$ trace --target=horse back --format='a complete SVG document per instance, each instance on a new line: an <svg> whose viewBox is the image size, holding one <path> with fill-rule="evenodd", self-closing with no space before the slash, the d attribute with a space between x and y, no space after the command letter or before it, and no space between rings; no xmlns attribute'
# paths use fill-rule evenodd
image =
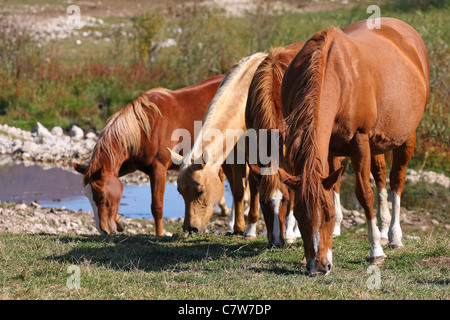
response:
<svg viewBox="0 0 450 320"><path fill-rule="evenodd" d="M426 105L429 93L428 58L424 44L418 33L409 25L401 21L390 18L382 18L381 23L381 29L369 29L364 20L351 25L338 32L330 48L328 60L333 70L325 79L329 79L328 86L334 96L339 95L340 101L333 130L335 135L340 135L348 142L357 131L369 134L375 151L380 152L400 145L413 133L421 118ZM338 92L331 87L339 87Z"/></svg>
<svg viewBox="0 0 450 320"><path fill-rule="evenodd" d="M152 162L155 157L159 158L162 162L166 162L170 161L170 155L166 148L172 149L181 141L172 141L172 134L176 129L186 130L190 133L191 145L194 143L195 136L194 121L202 121L207 109L219 86L225 75L218 75L209 78L197 84L175 90L151 90L146 93L149 99L160 111L160 115L155 113L150 107L146 109L147 115L152 131L150 141L145 141L146 156L149 163Z"/></svg>

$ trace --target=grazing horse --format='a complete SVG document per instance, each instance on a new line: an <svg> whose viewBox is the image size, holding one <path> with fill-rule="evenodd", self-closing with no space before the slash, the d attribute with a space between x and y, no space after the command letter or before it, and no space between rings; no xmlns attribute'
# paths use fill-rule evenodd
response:
<svg viewBox="0 0 450 320"><path fill-rule="evenodd" d="M334 27L316 34L305 45L289 66L283 79L281 94L282 110L287 122L286 141L286 160L293 172L289 173L280 168L280 173L285 183L295 190L295 200L294 213L299 223L304 245L307 271L312 274L320 272L326 274L332 269L332 235L334 223L334 212L331 189L342 173L343 167L330 173L328 161L329 152L339 156L349 156L355 173L357 198L364 209L367 220L371 263L382 263L386 257L381 246L381 236L373 215L373 194L370 184L371 159L392 150L392 168L390 174L390 184L392 195L392 218L388 233L390 247L402 247L402 234L399 222L400 214L400 199L405 181L406 167L414 151L416 139L415 131L426 107L429 94L429 68L427 51L419 34L408 24L392 18L382 18L380 29L369 29L365 21L356 22L341 30Z"/></svg>
<svg viewBox="0 0 450 320"><path fill-rule="evenodd" d="M240 143L245 136L245 108L249 86L256 68L268 54L262 53L257 53L249 57L244 58L229 70L209 106L203 121L202 128L189 154L183 158L177 153L171 150L173 162L182 162L177 182L179 191L183 196L185 203L185 212L184 229L190 231L203 231L213 212L219 200L221 182L216 173L224 163L224 170L230 183L233 199L233 207L229 218L234 218L233 233L244 233L244 238L249 239L256 237L256 223L259 217L256 184L249 175L249 181L251 196L247 227L245 227L244 206L244 195L246 175L246 169L245 156L242 162L237 158L245 152ZM228 159L232 160L232 164L228 164Z"/></svg>
<svg viewBox="0 0 450 320"><path fill-rule="evenodd" d="M112 116L108 121L99 138L88 166L73 164L75 170L84 175L84 193L88 197L93 208L97 229L103 234L109 234L118 231L122 231L124 227L124 219L118 212L124 186L118 178L126 174L139 170L149 175L152 195L151 208L152 214L155 220L156 235L163 236L163 230L162 220L163 214L163 200L165 188L167 169L178 169L172 162L167 148L173 148L177 142L171 140L171 135L174 130L184 128L190 132L194 133L194 121L202 119L209 104L225 75L219 75L210 78L198 84L172 91L164 88L156 88L143 93ZM194 134L191 134L191 145L194 140Z"/></svg>
<svg viewBox="0 0 450 320"><path fill-rule="evenodd" d="M282 147L284 143L285 123L281 108L280 95L282 79L287 67L303 46L305 42L300 42L284 47L273 48L257 68L250 85L245 113L246 128L255 130L258 141L255 146L259 147L259 129L269 130L276 129L280 132L278 156L282 163ZM289 201L289 188L281 182L278 174L271 174L261 175L260 167L268 167L268 165L249 163L252 173L257 177L260 206L264 216L269 244L278 247L284 246L285 241L292 244L299 235L297 224L292 211L293 201ZM272 145L268 136L267 146Z"/></svg>

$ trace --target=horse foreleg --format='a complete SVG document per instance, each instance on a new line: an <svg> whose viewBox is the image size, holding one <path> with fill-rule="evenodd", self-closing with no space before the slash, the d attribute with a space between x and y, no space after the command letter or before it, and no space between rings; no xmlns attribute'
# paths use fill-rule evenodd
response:
<svg viewBox="0 0 450 320"><path fill-rule="evenodd" d="M333 236L339 236L341 233L341 224L343 219L343 215L341 207L340 198L340 178L335 184L333 188L333 200L335 212L335 223L334 227ZM340 157L334 156L330 154L329 158L329 162L330 172L333 172L341 167L342 164L345 168L348 162L348 158L344 157Z"/></svg>
<svg viewBox="0 0 450 320"><path fill-rule="evenodd" d="M245 182L246 176L246 164L236 164L232 166L232 190L233 200L234 222L234 234L243 234L245 228L244 205Z"/></svg>
<svg viewBox="0 0 450 320"><path fill-rule="evenodd" d="M219 177L222 182L222 195L221 199L218 204L221 209L221 215L223 216L227 216L231 210L227 207L224 193L224 186L226 175L222 167L219 171Z"/></svg>
<svg viewBox="0 0 450 320"><path fill-rule="evenodd" d="M384 153L379 155L372 156L371 161L371 171L374 178L377 189L377 204L378 202L377 215L378 225L380 229L381 244L387 244L388 240L388 231L391 218L388 206L388 196L386 188L386 162Z"/></svg>
<svg viewBox="0 0 450 320"><path fill-rule="evenodd" d="M300 238L301 236L300 230L299 230L297 221L294 216L293 212L294 202L294 196L295 192L291 189L289 189L289 202L287 207L286 218L286 242L291 244L295 242L297 238Z"/></svg>
<svg viewBox="0 0 450 320"><path fill-rule="evenodd" d="M250 205L249 212L247 220L247 226L244 233L244 238L247 240L252 240L256 238L256 225L259 218L259 195L258 191L259 183L258 179L255 174L250 171L248 175L248 179L250 191Z"/></svg>
<svg viewBox="0 0 450 320"><path fill-rule="evenodd" d="M352 165L354 169L356 181L356 196L361 205L364 209L367 220L368 230L368 238L371 246L370 259L372 263L378 263L384 261L386 257L381 246L380 239L380 233L376 224L373 213L373 207L374 199L372 190L370 184L370 178L371 158L368 134L356 133L350 143L351 157Z"/></svg>
<svg viewBox="0 0 450 320"><path fill-rule="evenodd" d="M412 136L403 144L399 147L393 150L393 162L390 174L390 184L392 195L392 218L388 233L389 241L389 246L392 248L403 248L402 239L402 231L400 225L400 209L401 195L405 184L406 174L406 167L413 154L416 142L416 135L414 131Z"/></svg>
<svg viewBox="0 0 450 320"><path fill-rule="evenodd" d="M156 236L163 236L163 225L162 221L163 215L163 202L165 189L167 169L165 166L159 163L157 163L152 165L152 170L150 170L150 177L152 198L151 211L155 221Z"/></svg>

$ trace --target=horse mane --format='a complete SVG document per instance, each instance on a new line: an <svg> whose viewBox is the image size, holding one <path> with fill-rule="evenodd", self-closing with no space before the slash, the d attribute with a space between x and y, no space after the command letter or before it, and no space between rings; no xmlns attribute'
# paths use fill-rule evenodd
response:
<svg viewBox="0 0 450 320"><path fill-rule="evenodd" d="M288 91L281 95L281 99L284 113L291 111L286 120L287 130L286 135L286 160L289 167L294 169L293 175L300 176L299 198L295 197L297 201L301 199L308 214L315 217L318 209L332 209L332 199L326 195L322 182L324 176L316 142L316 133L317 110L320 103L321 87L329 49L338 28L333 27L327 30L321 31L313 36L305 45L294 60L295 64L295 80L288 84L290 87ZM322 210L323 213L331 210Z"/></svg>
<svg viewBox="0 0 450 320"><path fill-rule="evenodd" d="M246 117L247 125L256 130L257 134L259 129L279 129L281 134L280 146L283 146L283 138L285 127L284 119L281 112L280 106L279 97L283 76L292 58L287 56L285 47L277 47L271 49L269 54L261 63L258 67L249 88L249 94L246 109ZM280 189L280 181L277 175L261 175L261 183L266 187L260 189L260 196L266 203L269 199L273 190ZM281 159L282 153L281 151L278 158Z"/></svg>
<svg viewBox="0 0 450 320"><path fill-rule="evenodd" d="M167 95L171 95L168 89L162 88L154 88L140 95L120 110L114 114L108 119L105 127L100 134L99 138L94 149L85 177L90 177L102 167L101 156L104 155L110 160L112 167L116 166L119 159L117 158L123 151L127 152L130 157L137 155L141 146L142 132L149 140L151 135L151 130L147 110L151 110L161 116L161 113L157 105L150 99L150 95L155 93Z"/></svg>
<svg viewBox="0 0 450 320"><path fill-rule="evenodd" d="M259 52L247 57L242 58L240 61L231 67L220 84L206 111L202 124L202 128L194 142L194 144L183 162L182 168L184 168L185 164L186 163L190 164L193 157L203 155L203 153L209 145L207 142L202 142L204 129L205 130L209 129L218 118L223 120L223 117L218 117L222 111L229 112L229 109L224 110L223 106L228 106L231 93L236 90L236 86L242 85L241 81L242 77L253 63L257 63L268 55L265 53ZM201 146L203 149L199 150Z"/></svg>

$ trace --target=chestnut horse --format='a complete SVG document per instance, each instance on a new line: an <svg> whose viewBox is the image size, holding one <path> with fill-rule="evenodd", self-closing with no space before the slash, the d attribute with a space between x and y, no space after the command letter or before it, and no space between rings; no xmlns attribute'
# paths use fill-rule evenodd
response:
<svg viewBox="0 0 450 320"><path fill-rule="evenodd" d="M226 164L224 170L229 180L233 198L233 205L230 217L234 219L233 233L243 233L245 239L253 239L256 235L256 223L259 216L256 183L249 178L250 191L251 195L247 227L245 226L244 207L244 194L247 170L244 158L241 164L237 156L244 154L245 149L236 151L241 145L238 141L245 136L245 108L249 86L256 68L268 54L262 53L257 53L249 57L244 58L229 70L211 103L203 120L202 128L189 154L184 157L171 150L173 162L182 162L177 182L179 191L183 196L185 203L185 212L184 229L193 232L203 231L211 217L214 209L220 198L220 190L221 182L217 174L222 164ZM233 152L234 159L231 159L231 165L226 158Z"/></svg>
<svg viewBox="0 0 450 320"><path fill-rule="evenodd" d="M88 166L73 164L75 170L84 175L84 193L89 199L93 208L97 228L101 234L108 234L118 231L122 231L124 227L124 219L118 212L120 201L122 196L123 186L118 177L139 170L149 175L152 195L151 208L152 214L155 220L156 235L163 236L163 230L162 220L163 214L163 200L165 188L167 169L178 169L172 162L170 154L167 149L175 146L178 141L171 141L171 135L174 130L184 128L191 132L192 144L194 139L194 121L202 119L209 103L214 96L218 87L224 76L220 75L210 78L198 84L172 91L164 88L156 88L143 93L111 117L108 121L99 138Z"/></svg>
<svg viewBox="0 0 450 320"><path fill-rule="evenodd" d="M334 223L334 212L331 189L342 173L343 167L330 173L328 162L329 153L339 156L349 156L355 173L357 198L364 209L367 220L371 263L383 262L386 257L381 246L380 233L373 215L373 194L370 184L371 159L392 150L393 161L390 176L390 184L392 195L392 217L388 234L390 247L402 247L402 234L399 221L400 215L400 199L405 181L406 167L414 151L416 138L415 131L425 109L429 94L429 68L427 51L419 34L408 24L392 18L381 18L381 29L369 29L365 20L355 23L341 30L334 27L316 34L305 45L286 70L282 85L281 94L282 110L287 122L286 141L286 159L293 171L293 176L280 168L280 172L286 184L295 189L295 200L294 213L299 223L303 240L308 272L312 274L319 272L327 274L332 269L332 235Z"/></svg>
<svg viewBox="0 0 450 320"><path fill-rule="evenodd" d="M303 46L304 41L290 45L271 49L268 56L259 65L253 77L249 90L245 113L246 128L255 130L258 141L257 146L259 146L259 129L267 130L278 129L280 134L279 147L284 144L285 123L281 108L280 95L281 85L285 70L293 59ZM281 182L278 174L270 174L261 175L260 163L256 164L249 162L251 173L257 177L260 206L263 213L266 225L268 241L271 246L282 247L285 242L292 243L300 236L297 224L292 211L293 201L289 201L289 188ZM282 147L277 152L282 166ZM267 143L269 149L271 144L269 135Z"/></svg>

